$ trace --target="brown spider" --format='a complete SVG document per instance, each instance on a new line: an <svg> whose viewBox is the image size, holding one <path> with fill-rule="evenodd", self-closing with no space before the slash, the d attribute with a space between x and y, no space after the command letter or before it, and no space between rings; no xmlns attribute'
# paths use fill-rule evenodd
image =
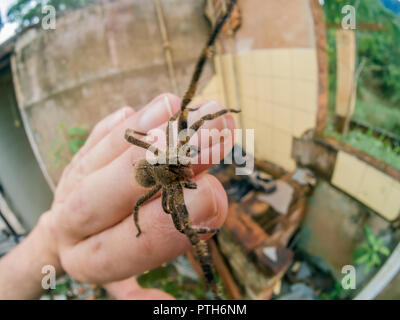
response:
<svg viewBox="0 0 400 320"><path fill-rule="evenodd" d="M199 58L189 87L182 100L180 111L170 118L167 126L166 137L166 164L153 164L144 159L136 163L136 180L141 186L151 188L149 192L139 199L134 206L133 213L134 221L138 231L137 236L141 234L138 218L139 207L149 200L161 190L162 206L165 213L170 214L176 229L187 236L195 250L196 256L201 266L208 285L216 299L220 299L219 289L211 265L211 260L206 242L200 239L198 234L216 233L219 229L192 226L184 199L183 188L197 189L196 183L190 180L194 175L190 162L184 163L178 158L173 161L170 155L170 139L169 135L171 122L178 120L178 132L187 132L185 139L181 139L177 144L177 152L184 148L186 156L191 157L191 148L186 146L190 139L205 121L212 120L228 112L239 112L235 110L225 109L215 113L205 115L191 125L188 131L188 112L198 110L187 107L194 95L205 63L210 53L215 41L225 22L228 18L237 0L232 0L229 5L225 14L220 18ZM135 135L147 136L147 133L142 133L128 128L124 136L130 143L151 151L156 157L164 155L162 151L135 137Z"/></svg>

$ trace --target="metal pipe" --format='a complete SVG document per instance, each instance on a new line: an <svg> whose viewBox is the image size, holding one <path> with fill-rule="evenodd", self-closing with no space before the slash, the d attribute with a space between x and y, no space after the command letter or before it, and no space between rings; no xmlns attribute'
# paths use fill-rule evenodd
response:
<svg viewBox="0 0 400 320"><path fill-rule="evenodd" d="M391 255L380 269L372 279L357 295L353 300L370 300L375 299L378 294L383 290L400 271L400 241L396 247L393 251Z"/></svg>

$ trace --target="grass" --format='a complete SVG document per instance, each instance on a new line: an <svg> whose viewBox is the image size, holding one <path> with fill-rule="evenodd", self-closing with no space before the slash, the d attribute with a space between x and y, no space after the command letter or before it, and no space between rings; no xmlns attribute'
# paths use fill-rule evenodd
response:
<svg viewBox="0 0 400 320"><path fill-rule="evenodd" d="M400 170L400 145L394 148L388 143L384 141L385 137L383 136L379 137L375 137L371 131L365 133L360 130L354 129L348 132L346 137L334 130L333 125L328 125L326 130L326 134L335 138L342 142L349 144L360 150L389 164L395 168Z"/></svg>
<svg viewBox="0 0 400 320"><path fill-rule="evenodd" d="M364 89L360 91L361 98L357 99L355 111L353 118L355 120L370 124L370 125L384 129L400 137L400 108L391 105L383 101L377 97L369 90Z"/></svg>

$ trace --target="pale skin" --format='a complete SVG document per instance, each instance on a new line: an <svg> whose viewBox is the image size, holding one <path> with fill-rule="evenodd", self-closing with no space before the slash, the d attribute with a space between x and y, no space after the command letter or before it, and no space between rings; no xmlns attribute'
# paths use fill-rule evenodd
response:
<svg viewBox="0 0 400 320"><path fill-rule="evenodd" d="M180 109L180 98L170 94L164 94L157 97L138 112L129 107L124 107L99 122L92 131L86 143L76 155L64 171L56 190L53 203L49 211L44 213L35 227L24 241L0 260L0 299L37 299L43 292L41 282L43 277L42 266L51 265L55 267L58 277L66 273L78 281L101 284L115 297L121 299L172 299L169 295L157 289L142 289L133 277L175 258L190 249L190 244L186 237L175 229L171 217L163 212L160 194L157 195L140 208L139 216L142 233L141 237L136 237L137 232L131 214L134 203L149 190L138 185L134 177L134 164L145 156L145 150L130 144L124 139L125 129L130 128L144 132L157 128L165 128L167 120ZM196 176L192 179L198 186L196 190L185 190L185 201L194 225L213 228L220 228L226 218L228 209L227 196L222 186L216 178L203 172L213 164L198 164L193 167ZM218 144L208 141L202 141L202 154L210 154L218 151L221 160L233 147L233 140L229 138ZM225 109L217 103L206 102L199 105L200 109L190 114L189 123L198 119L203 115ZM234 122L231 115L227 114L204 124L203 128L234 129ZM212 235L202 235L203 240ZM156 145L163 147L165 142Z"/></svg>

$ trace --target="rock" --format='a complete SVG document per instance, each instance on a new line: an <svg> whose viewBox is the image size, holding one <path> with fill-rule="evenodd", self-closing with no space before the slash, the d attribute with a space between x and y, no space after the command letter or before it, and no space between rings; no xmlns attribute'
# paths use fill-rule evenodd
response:
<svg viewBox="0 0 400 320"><path fill-rule="evenodd" d="M294 191L293 187L286 182L277 179L276 184L277 189L273 193L267 194L259 194L258 199L266 202L272 206L276 211L282 214L287 214L290 205L292 201Z"/></svg>
<svg viewBox="0 0 400 320"><path fill-rule="evenodd" d="M278 258L277 257L277 252L276 247L266 247L262 249L263 254L265 255L274 262L276 262Z"/></svg>
<svg viewBox="0 0 400 320"><path fill-rule="evenodd" d="M293 285L290 287L290 293L287 294L279 298L278 300L315 300L315 298L314 291L308 286L302 283L298 283Z"/></svg>
<svg viewBox="0 0 400 320"><path fill-rule="evenodd" d="M300 280L308 278L310 278L312 274L311 270L309 266L306 262L301 263L301 264L296 276L297 279Z"/></svg>
<svg viewBox="0 0 400 320"><path fill-rule="evenodd" d="M196 272L192 267L189 261L183 256L179 256L173 263L179 274L183 275L184 276L193 280L198 280L199 277L198 276Z"/></svg>

